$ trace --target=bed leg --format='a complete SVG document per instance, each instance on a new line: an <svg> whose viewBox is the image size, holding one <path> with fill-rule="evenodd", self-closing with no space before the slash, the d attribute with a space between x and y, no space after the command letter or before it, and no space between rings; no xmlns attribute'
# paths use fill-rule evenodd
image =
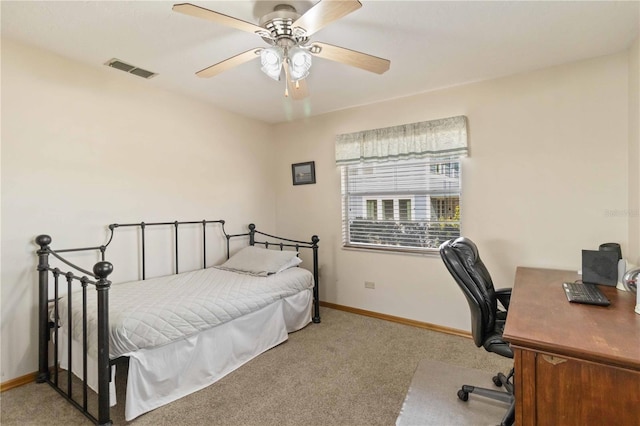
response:
<svg viewBox="0 0 640 426"><path fill-rule="evenodd" d="M36 383L42 383L48 381L50 377L48 365L48 355L49 335L50 331L48 315L48 280L49 272L48 255L49 245L51 242L51 237L47 235L40 235L36 238L36 242L41 248L37 252L39 260L37 268L39 272L39 366L38 374L36 378Z"/></svg>

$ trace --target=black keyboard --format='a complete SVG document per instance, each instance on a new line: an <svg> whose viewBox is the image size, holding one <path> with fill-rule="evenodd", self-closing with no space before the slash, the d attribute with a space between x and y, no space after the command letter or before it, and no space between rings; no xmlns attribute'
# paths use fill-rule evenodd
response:
<svg viewBox="0 0 640 426"><path fill-rule="evenodd" d="M594 284L576 283L564 282L563 286L566 296L569 302L579 303L606 306L610 305L610 301L606 298L599 288L597 288Z"/></svg>

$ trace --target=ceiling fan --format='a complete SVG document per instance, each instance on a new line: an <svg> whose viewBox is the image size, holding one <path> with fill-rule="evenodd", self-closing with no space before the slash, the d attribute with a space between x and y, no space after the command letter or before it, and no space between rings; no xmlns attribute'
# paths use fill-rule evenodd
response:
<svg viewBox="0 0 640 426"><path fill-rule="evenodd" d="M255 48L232 57L196 72L198 77L210 77L256 58L260 58L262 71L273 79L279 81L284 73L285 85L285 96L291 95L293 99L304 99L308 94L305 79L309 74L313 56L339 62L380 74L388 70L390 66L389 60L325 43L309 41L309 37L329 24L360 8L362 4L357 0L321 0L301 16L292 5L284 4L276 6L274 11L263 16L258 25L229 16L189 3L174 4L173 11L221 24L258 35L271 46L264 48Z"/></svg>

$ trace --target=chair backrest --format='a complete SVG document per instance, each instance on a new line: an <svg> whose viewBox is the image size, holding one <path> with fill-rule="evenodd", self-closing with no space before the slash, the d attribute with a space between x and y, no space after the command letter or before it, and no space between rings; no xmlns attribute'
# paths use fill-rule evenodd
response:
<svg viewBox="0 0 640 426"><path fill-rule="evenodd" d="M491 277L480 257L476 245L466 237L460 237L456 239L444 242L439 249L441 257L450 273L462 290L468 302L471 313L471 323L473 340L478 347L482 346L488 335L494 331L497 309L497 301L495 291Z"/></svg>

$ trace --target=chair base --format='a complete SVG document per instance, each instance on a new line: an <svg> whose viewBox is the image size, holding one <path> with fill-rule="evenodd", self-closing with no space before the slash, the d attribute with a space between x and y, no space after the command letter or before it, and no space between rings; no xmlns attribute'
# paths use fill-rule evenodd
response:
<svg viewBox="0 0 640 426"><path fill-rule="evenodd" d="M490 389L477 387L469 385L463 385L457 393L458 398L463 401L467 401L470 393L507 403L509 407L500 424L500 426L509 426L513 425L515 417L515 397L513 391L513 384L511 380L513 378L514 370L512 369L509 375L505 376L502 372L493 377L493 381L496 386L504 385L506 391L501 391Z"/></svg>

